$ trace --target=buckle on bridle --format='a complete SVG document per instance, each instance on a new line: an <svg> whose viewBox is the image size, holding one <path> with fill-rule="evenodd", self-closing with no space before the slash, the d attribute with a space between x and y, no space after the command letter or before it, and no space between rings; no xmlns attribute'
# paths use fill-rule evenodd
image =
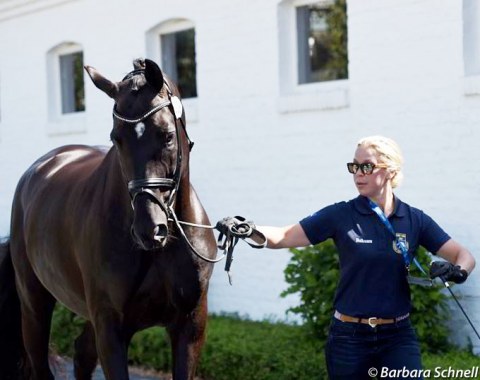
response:
<svg viewBox="0 0 480 380"><path fill-rule="evenodd" d="M374 322L375 321L379 318L376 317L372 317L368 318L368 323L370 327L374 328L379 324Z"/></svg>

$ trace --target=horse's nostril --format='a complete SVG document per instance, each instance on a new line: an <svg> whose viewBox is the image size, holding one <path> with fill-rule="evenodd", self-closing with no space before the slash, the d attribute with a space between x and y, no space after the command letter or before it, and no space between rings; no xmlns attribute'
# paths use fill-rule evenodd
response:
<svg viewBox="0 0 480 380"><path fill-rule="evenodd" d="M160 224L156 226L154 230L154 239L158 241L162 242L167 238L168 232L168 228L166 224Z"/></svg>

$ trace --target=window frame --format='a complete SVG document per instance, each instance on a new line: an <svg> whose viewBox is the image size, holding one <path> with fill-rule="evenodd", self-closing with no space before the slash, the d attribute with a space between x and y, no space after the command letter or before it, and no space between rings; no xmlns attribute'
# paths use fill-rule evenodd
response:
<svg viewBox="0 0 480 380"><path fill-rule="evenodd" d="M278 45L279 49L279 95L277 101L277 108L279 113L284 113L340 109L349 107L349 79L334 80L330 81L303 83L299 84L299 68L297 22L297 8L320 3L327 5L332 4L334 0L281 0L278 6L278 15L279 37Z"/></svg>
<svg viewBox="0 0 480 380"><path fill-rule="evenodd" d="M82 52L84 61L85 61L85 52L81 44L74 42L63 42L50 49L47 53L47 84L48 118L47 131L49 135L76 133L86 132L85 116L86 110L67 113L62 113L62 89L60 61L60 56ZM82 72L85 84L85 76L83 70ZM86 93L84 96L86 102Z"/></svg>
<svg viewBox="0 0 480 380"><path fill-rule="evenodd" d="M462 31L463 59L463 91L465 96L476 96L480 95L480 49L479 45L480 41L480 26L477 24L480 19L480 5L476 1L478 0L462 0L462 15L463 27ZM475 7L472 12L471 6Z"/></svg>

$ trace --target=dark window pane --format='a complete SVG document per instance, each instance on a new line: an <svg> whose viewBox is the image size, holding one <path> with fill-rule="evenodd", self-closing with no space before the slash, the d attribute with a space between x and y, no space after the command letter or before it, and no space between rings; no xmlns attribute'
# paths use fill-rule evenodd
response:
<svg viewBox="0 0 480 380"><path fill-rule="evenodd" d="M83 78L83 55L82 51L77 53L69 54L60 56L61 95L62 101L62 113L69 113L83 111L85 110L84 85Z"/></svg>
<svg viewBox="0 0 480 380"><path fill-rule="evenodd" d="M318 4L299 7L297 9L297 32L298 42L299 84L306 83L343 79L348 78L347 24L346 13L346 0L337 0L331 5L327 6Z"/></svg>
<svg viewBox="0 0 480 380"><path fill-rule="evenodd" d="M197 97L196 78L195 45L195 29L190 29L174 33L161 35L162 57L162 66L165 72L176 82L181 94L182 98Z"/></svg>

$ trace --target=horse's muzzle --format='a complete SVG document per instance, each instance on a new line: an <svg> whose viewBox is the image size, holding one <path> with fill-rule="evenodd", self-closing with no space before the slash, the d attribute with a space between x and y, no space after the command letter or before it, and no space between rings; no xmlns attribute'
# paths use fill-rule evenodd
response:
<svg viewBox="0 0 480 380"><path fill-rule="evenodd" d="M168 228L166 224L162 223L156 226L148 232L141 232L137 230L134 225L131 228L131 233L134 240L142 249L147 251L164 248L167 243L168 237Z"/></svg>

